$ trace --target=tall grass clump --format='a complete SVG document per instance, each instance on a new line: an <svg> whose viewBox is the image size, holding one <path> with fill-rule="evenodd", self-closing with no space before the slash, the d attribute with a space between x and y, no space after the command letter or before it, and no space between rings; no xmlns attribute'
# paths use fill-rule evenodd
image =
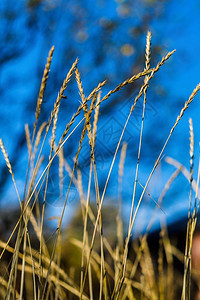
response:
<svg viewBox="0 0 200 300"><path fill-rule="evenodd" d="M146 104L148 100L147 91L152 79L176 50L170 52L159 61L155 67L151 65L151 33L148 31L146 41L145 62L143 71L129 78L103 96L102 91L106 81L101 82L93 89L89 95L85 94L77 59L73 63L62 84L48 119L39 126L39 120L54 50L54 46L50 50L42 79L36 108L35 119L32 131L29 124L24 125L28 151L28 161L23 195L20 195L7 151L1 138L0 147L13 181L19 202L20 214L6 241L0 240L0 263L7 272L0 274L0 299L8 299L114 299L190 299L190 294L192 290L193 274L191 262L192 250L192 243L196 225L199 206L198 198L199 174L196 182L193 177L194 159L194 137L192 119L189 123L190 139L190 173L183 166L171 158L166 158L167 162L174 165L176 170L169 179L156 203L156 210L161 208L161 203L171 184L181 172L186 176L190 183L188 220L186 235L185 253L181 252L170 240L167 228L163 226L157 240L156 250L152 253L152 246L149 241L149 232L153 222L153 217L149 222L146 233L137 239L132 236L133 229L137 215L151 179L161 159L173 132L200 89L200 83L196 86L182 108L174 122L144 186L139 183L138 177L145 119ZM124 87L132 84L140 79L142 83L133 102L124 125L108 170L106 181L102 193L100 190L98 166L96 156L96 138L98 134L98 120L100 116L101 103L105 101ZM143 103L139 140L137 148L136 167L133 183L132 201L128 226L126 229L121 215L122 203L122 181L126 159L127 143L122 141L129 121L140 99ZM45 215L47 203L48 188L50 184L50 171L58 160L58 171L60 199L64 199L61 213L57 220L57 229L52 234L51 243L47 240ZM61 103L65 98L65 92L72 79L76 81L80 99L80 104L65 127L56 144L56 137ZM104 205L108 185L115 162L118 155L120 155L118 177L118 202L117 209ZM76 187L80 200L80 206L67 228L63 228L63 220L72 186ZM86 139L90 148L90 163L87 186L87 192L83 188L81 171L78 166L79 155ZM81 134L76 146L76 154L71 168L68 162L64 150L77 128L81 128ZM66 193L62 192L66 172L70 179ZM174 260L181 262L182 266L181 272L175 268ZM49 143L50 136L50 144L48 158L44 157L46 147ZM136 194L138 195L138 183L142 191L136 202ZM192 208L193 190L195 190L195 204ZM96 201L91 201L93 193ZM44 167L45 158L47 162Z"/></svg>

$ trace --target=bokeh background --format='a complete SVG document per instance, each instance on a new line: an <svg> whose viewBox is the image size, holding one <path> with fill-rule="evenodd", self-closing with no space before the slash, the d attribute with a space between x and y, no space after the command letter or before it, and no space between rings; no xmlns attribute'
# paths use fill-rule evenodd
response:
<svg viewBox="0 0 200 300"><path fill-rule="evenodd" d="M25 178L28 155L23 124L28 123L32 131L35 114L35 108L42 75L49 49L55 44L55 50L41 114L40 123L47 119L52 108L62 82L75 59L79 57L79 67L86 96L101 81L107 79L107 83L103 90L104 94L131 75L143 70L146 34L149 29L152 33L152 58L151 63L153 67L168 51L176 49L175 55L161 68L152 81L149 88L139 175L139 181L144 185L169 132L184 103L200 80L199 72L200 26L200 1L112 0L75 0L71 1L53 0L40 0L20 1L9 0L0 2L0 135L9 154L19 189L22 194ZM115 94L101 105L97 142L97 165L101 190L103 189L113 154L131 105L141 83L140 81ZM167 180L175 169L165 162L165 156L170 156L182 163L189 169L189 116L193 119L195 138L195 177L198 165L200 131L199 126L200 100L198 95L176 129L165 151L164 156L148 188L149 192L156 201ZM140 122L142 111L142 100L138 105L129 123L124 139L128 144L123 183L122 198L124 218L127 218L130 209L139 138ZM173 223L187 216L188 206L189 184L183 175L179 175L166 196L162 205L168 223ZM59 115L57 136L58 140L65 125L77 108L80 100L75 80L72 79L65 93L68 98L63 101ZM2 155L0 161L0 209L18 206L17 197ZM59 213L61 208L58 200L59 196L58 169L51 173L52 186L48 192L48 210L49 216ZM145 230L144 220L149 219L150 212L155 209L155 203L146 195L142 204L135 230ZM86 193L89 159L89 147L86 141L80 154L79 167L83 175L83 184ZM118 157L108 186L107 199L116 204L117 195ZM80 135L80 128L72 137L65 150L65 156L68 162L72 166ZM65 223L69 220L79 201L76 189L72 186ZM69 179L66 174L64 186L67 191ZM158 210L158 221L163 212ZM138 197L142 190L138 188ZM47 146L47 161L49 151Z"/></svg>

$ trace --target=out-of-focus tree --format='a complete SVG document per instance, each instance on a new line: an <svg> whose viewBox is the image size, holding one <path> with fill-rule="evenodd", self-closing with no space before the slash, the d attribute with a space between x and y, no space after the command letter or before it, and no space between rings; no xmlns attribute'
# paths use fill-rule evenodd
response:
<svg viewBox="0 0 200 300"><path fill-rule="evenodd" d="M151 21L161 17L164 11L166 1L148 0L115 0L110 1L100 0L76 0L72 1L54 0L42 0L18 1L10 0L0 3L1 26L0 31L1 35L0 44L0 63L3 74L0 86L1 99L0 110L0 126L3 137L7 144L13 166L18 162L21 150L25 146L24 129L22 119L30 124L33 120L36 100L45 61L49 48L54 44L56 48L53 60L52 71L47 87L42 114L43 118L47 117L52 107L52 101L55 97L69 68L76 57L80 58L79 64L86 95L100 81L107 79L108 83L104 90L105 91L134 73L144 68L144 56L145 38L147 30L151 29ZM103 105L101 112L105 116L110 114L110 108L118 104L125 98L130 98L138 85L134 85L121 92L119 96L114 97ZM74 98L74 86L72 82L67 91L69 101L63 102L63 107L67 107L67 112L69 116L78 102L78 95ZM163 49L159 46L154 45L152 52L152 62ZM1 167L0 186L2 187L6 181L5 169ZM62 110L60 114L60 120L66 120L66 111ZM11 142L15 139L15 145ZM70 153L74 149L68 149ZM14 126L16 131L12 132ZM12 123L8 120L12 119Z"/></svg>

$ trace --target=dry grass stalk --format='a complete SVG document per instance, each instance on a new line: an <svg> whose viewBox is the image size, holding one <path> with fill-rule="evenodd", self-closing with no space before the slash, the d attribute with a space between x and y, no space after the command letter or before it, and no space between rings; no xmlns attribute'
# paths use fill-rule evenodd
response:
<svg viewBox="0 0 200 300"><path fill-rule="evenodd" d="M58 147L57 147L56 151L58 151L62 144L64 139L65 139L66 135L68 134L69 130L73 124L75 120L75 118L79 115L81 111L86 105L89 100L89 96L82 105L81 103L81 105L78 108L76 113L74 114L73 115L69 123L67 124L65 129L59 141ZM93 96L95 97L96 93L95 92Z"/></svg>
<svg viewBox="0 0 200 300"><path fill-rule="evenodd" d="M146 241L150 230L151 230L155 217L158 207L157 205L154 211L154 213L152 217L149 222L145 235L141 238L141 244L139 248L135 251L137 253L136 258L133 264L132 263L132 268L130 274L130 278L134 278L139 263L141 258L143 248L147 241ZM162 236L163 238L163 244L165 248L166 255L168 264L168 274L169 272L168 281L168 285L169 287L172 282L173 284L173 271L172 273L173 267L173 262L171 246L169 239L167 235L166 229L165 227L165 231ZM160 195L158 200L158 204L161 205L162 201L174 180L175 180L182 170L182 166L181 166L172 174L167 182L164 187ZM123 294L128 296L128 290L127 286ZM169 292L170 295L174 294L172 288ZM170 298L168 299L173 299L171 298Z"/></svg>
<svg viewBox="0 0 200 300"><path fill-rule="evenodd" d="M21 220L27 207L32 199L40 183L40 187L39 190L36 195L35 199L33 203L32 208L33 209L36 202L41 189L44 183L47 173L46 173L48 169L51 165L58 153L65 143L78 127L82 122L85 119L83 118L76 126L72 131L65 139L62 143L60 147L57 147L55 152L53 156L45 168L40 176L29 197L28 197L21 215L20 215L19 219L16 224L7 242L7 246L8 245L13 235L18 227ZM0 260L3 255L5 250L0 254Z"/></svg>
<svg viewBox="0 0 200 300"><path fill-rule="evenodd" d="M106 83L106 80L104 81L100 83L99 83L97 87L93 89L94 90L90 93L85 102L86 102L93 98L95 94L97 94ZM83 107L85 104L86 103L83 103ZM97 106L93 107L96 108L96 107Z"/></svg>
<svg viewBox="0 0 200 300"><path fill-rule="evenodd" d="M47 81L49 75L50 67L53 55L54 50L54 46L53 45L49 52L49 56L48 56L46 65L44 71L41 84L38 98L37 103L35 117L34 128L32 137L31 146L29 153L29 157L27 170L25 184L23 197L23 201L24 203L26 193L28 178L29 170L31 161L32 151L33 144L35 136L37 124L40 113L42 103ZM29 196L29 192L31 191L28 191L27 197ZM38 160L39 162L39 158L38 156ZM30 184L31 186L31 181Z"/></svg>
<svg viewBox="0 0 200 300"><path fill-rule="evenodd" d="M2 141L2 139L0 139L0 147L2 152L7 165L9 171L12 176L13 174L12 169L9 159L7 152Z"/></svg>
<svg viewBox="0 0 200 300"><path fill-rule="evenodd" d="M32 153L32 149L35 136L37 124L40 113L42 103L47 81L49 75L50 67L53 55L54 50L54 46L53 45L49 52L49 56L48 56L46 65L44 71L41 84L37 101L36 111L35 116L34 128L32 136L30 152L29 153L29 157L27 170L25 184L24 190L23 201L25 200L26 191L28 178L29 170L31 159ZM28 194L29 196L29 192L28 190Z"/></svg>
<svg viewBox="0 0 200 300"><path fill-rule="evenodd" d="M126 80L122 83L119 84L116 88L112 90L106 95L101 99L101 103L102 102L106 100L113 94L117 92L127 85L134 82L135 81L139 79L144 76L145 76L153 71L154 70L153 68L149 70L146 70L135 75L134 75L130 78Z"/></svg>
<svg viewBox="0 0 200 300"><path fill-rule="evenodd" d="M78 160L78 156L80 152L83 139L84 139L86 131L86 126L88 123L90 119L94 104L94 102L92 102L91 106L88 112L87 119L85 120L85 124L83 129L82 131L81 138L79 142L79 147L76 156L73 170L72 171L72 175L67 193L64 204L58 227L56 238L54 245L54 249L52 253L51 261L48 270L48 276L51 267L51 263L52 263L55 251L57 240L59 234L61 229L61 226L65 210L68 198L71 185L73 178L74 172L76 168ZM45 167L45 173L47 169L57 153L57 149L56 152L49 163L47 167L46 169ZM46 289L47 283L47 279L46 281L43 290L43 298ZM60 149L60 145L58 145L58 149ZM43 175L42 173L41 177L41 179ZM44 174L44 171L43 172Z"/></svg>
<svg viewBox="0 0 200 300"><path fill-rule="evenodd" d="M82 215L83 219L84 222L85 219L85 214L86 202L84 196L83 188L82 179L82 175L80 170L78 168L77 173L77 189L79 194L81 206Z"/></svg>
<svg viewBox="0 0 200 300"><path fill-rule="evenodd" d="M91 158L93 165L94 173L95 187L96 195L97 209L99 208L100 202L100 196L98 180L96 164L95 157L95 145L97 130L97 125L99 114L100 105L98 105L95 110L94 120L93 125L93 133L92 131L89 133L91 150ZM100 292L99 299L101 300L103 291L105 299L107 299L107 278L106 274L107 272L105 267L104 248L104 244L109 252L110 252L108 249L111 248L108 242L103 236L103 232L102 215L100 215L99 220L99 230L100 234L101 250L101 273L100 288ZM100 103L101 93L99 92L97 96L97 104Z"/></svg>
<svg viewBox="0 0 200 300"><path fill-rule="evenodd" d="M85 101L85 97L83 89L83 87L80 74L78 69L76 66L75 71L76 79L79 90L79 93L81 97L83 104ZM87 107L86 108L87 110Z"/></svg>
<svg viewBox="0 0 200 300"><path fill-rule="evenodd" d="M88 133L89 139L89 143L91 147L91 155L92 159L90 165L89 177L88 184L88 188L86 204L86 210L85 210L83 222L84 222L83 239L83 248L82 253L81 268L83 271L84 265L85 250L87 237L88 236L87 229L88 216L89 208L90 191L91 187L92 166L92 165L94 157L92 141L92 134L90 121L89 121L86 126ZM81 274L80 293L82 294L84 287L84 275L82 270ZM91 104L90 111L92 106L93 108L96 100L96 93ZM88 114L86 105L84 108L85 117L87 120L87 114ZM91 277L89 273L89 283L91 292L92 294L91 285ZM88 269L91 274L90 269L91 267L89 263L88 268Z"/></svg>
<svg viewBox="0 0 200 300"><path fill-rule="evenodd" d="M200 170L200 159L199 161L198 176L197 180L195 198L195 204L192 215L191 215L189 210L187 227L186 240L185 252L184 261L184 270L183 285L182 296L182 300L189 299L190 299L191 279L191 263L192 245L194 232L196 227L198 209L199 203L197 207L197 203L198 193L199 188ZM190 180L190 184L192 190L192 188L191 179ZM190 194L191 196L191 192L190 190ZM190 148L192 147L191 145Z"/></svg>
<svg viewBox="0 0 200 300"><path fill-rule="evenodd" d="M87 195L86 204L84 215L83 224L84 222L83 235L83 246L82 251L81 268L81 274L80 287L80 291L81 295L82 295L84 288L84 274L83 272L85 263L84 258L86 258L87 260L88 255L85 255L86 249L86 238L88 233L87 230L88 215L89 205L90 196L91 186L92 167L92 161L90 164L89 176L88 185ZM90 269L90 265L89 263L89 267Z"/></svg>
<svg viewBox="0 0 200 300"><path fill-rule="evenodd" d="M125 141L122 146L121 152L119 165L118 176L119 179L118 180L119 185L121 185L123 176L124 167L126 154L127 148L127 144Z"/></svg>
<svg viewBox="0 0 200 300"><path fill-rule="evenodd" d="M190 143L190 152L189 150L190 158L190 189L189 202L189 206L188 219L190 216L191 212L192 190L193 173L194 156L194 136L192 120L190 117L189 122L189 127L190 139L189 137Z"/></svg>
<svg viewBox="0 0 200 300"><path fill-rule="evenodd" d="M66 79L64 81L54 105L54 109L52 113L51 112L51 117L47 127L46 130L46 135L47 133L53 117L52 139L51 140L51 148L49 156L49 162L50 162L54 148L55 138L57 124L58 116L59 109L62 97L69 81L78 62L78 60L76 60L72 66L70 70L67 75ZM47 171L47 175L46 180L44 197L42 210L41 229L41 235L43 231L44 213L46 198L48 182L50 167L49 167ZM42 247L41 242L42 244L42 240L41 238L40 249L40 264L41 262L41 255ZM37 297L40 297L40 291L38 292L39 296ZM59 235L58 238L59 240Z"/></svg>
<svg viewBox="0 0 200 300"><path fill-rule="evenodd" d="M193 125L192 120L193 119L189 118L189 122L190 136L189 141L190 139L190 166L191 172L190 170L191 174L191 180L192 182L193 174L193 165L194 161L193 163L194 157L194 138Z"/></svg>
<svg viewBox="0 0 200 300"><path fill-rule="evenodd" d="M151 33L152 32L148 31L146 39L146 45L145 60L145 70L149 70L150 69L150 65L151 49Z"/></svg>
<svg viewBox="0 0 200 300"><path fill-rule="evenodd" d="M40 127L38 131L36 136L34 148L31 160L32 162L32 169L33 167L33 166L36 154L37 154L38 147L41 139L41 136L45 127L47 124L47 122L43 122Z"/></svg>
<svg viewBox="0 0 200 300"><path fill-rule="evenodd" d="M32 176L31 179L29 186L29 193L32 191L36 180L36 178L40 169L40 167L41 167L44 160L44 156L41 156L35 168ZM28 205L27 206L28 208Z"/></svg>
<svg viewBox="0 0 200 300"><path fill-rule="evenodd" d="M9 299L10 296L13 292L13 290L15 295L15 288L17 272L17 267L18 255L20 243L20 235L21 231L19 227L19 230L15 246L15 252L13 256L11 270L9 277L6 295L5 299ZM5 159L6 163L10 173L11 173L12 178L18 198L20 204L21 212L22 210L22 205L16 183L9 158L3 143L1 139L0 140L0 147Z"/></svg>
<svg viewBox="0 0 200 300"><path fill-rule="evenodd" d="M83 111L84 111L85 118L87 118L87 102L86 104L85 101L85 97L84 93L81 79L80 74L78 70L78 69L77 67L75 71L76 77L76 79L79 90L79 95L80 93L81 99L83 104L85 103L85 105L83 105ZM89 141L90 146L92 147L92 134L90 121L87 125L87 129L88 133ZM96 100L97 94L95 92L94 96L96 102Z"/></svg>
<svg viewBox="0 0 200 300"><path fill-rule="evenodd" d="M94 151L96 134L97 129L97 125L99 110L99 106L97 106L95 110L95 113L93 125L93 133L91 128L91 124L89 123L87 127L88 134L90 147L91 147L91 160L89 177L88 188L88 195L86 205L86 209L84 225L83 244L84 246L85 244L86 232L87 224L87 220L89 205L89 201L90 187L91 181L92 167L93 165L94 171L95 189L96 193L97 209L99 206L100 201L99 190L97 172L96 168L95 155ZM101 300L103 292L103 281L104 283L104 294L106 299L107 295L106 272L104 262L104 242L102 226L102 216L100 216L99 221L100 240L101 242L101 271L100 284L100 288L99 299ZM84 279L83 277L83 273L81 273L81 289L83 292L84 286L86 275ZM97 102L100 102L100 98L101 94L99 91L97 98ZM82 270L83 268L83 260L84 254L83 252L82 254ZM87 274L87 270L88 266L90 269L90 261L87 268L86 266L86 273L84 274ZM84 248L83 247L83 251L84 253ZM85 113L86 115L86 110Z"/></svg>
<svg viewBox="0 0 200 300"><path fill-rule="evenodd" d="M100 91L97 95L97 107L95 109L94 119L93 123L93 127L92 138L93 138L92 145L93 149L95 148L95 144L97 131L97 124L99 116L100 105L99 105L100 103L101 93Z"/></svg>
<svg viewBox="0 0 200 300"><path fill-rule="evenodd" d="M66 88L76 67L78 63L78 59L76 59L69 71L64 81L63 82L62 87L61 87L56 100L54 104L54 108L52 112L51 113L50 119L47 127L46 131L48 130L50 126L54 116L57 110L60 105L61 99L62 99Z"/></svg>
<svg viewBox="0 0 200 300"><path fill-rule="evenodd" d="M59 162L59 183L60 197L61 202L63 198L63 190L64 174L64 152L62 147L58 154Z"/></svg>
<svg viewBox="0 0 200 300"><path fill-rule="evenodd" d="M92 261L92 265L93 267L93 263L96 262L99 268L101 265L101 256L98 252L94 250L92 254L91 263ZM82 250L83 244L82 242L74 238L73 238L69 240L71 241L70 242L75 245L81 250ZM109 275L113 278L114 277L114 273L111 267L110 265L109 267L109 264L105 262L107 271ZM87 255L88 254L90 249L89 246L86 246L86 250L85 255ZM99 272L99 282L100 280L100 270Z"/></svg>
<svg viewBox="0 0 200 300"><path fill-rule="evenodd" d="M25 124L25 133L26 139L28 150L29 156L31 152L31 143L30 132L28 124Z"/></svg>
<svg viewBox="0 0 200 300"><path fill-rule="evenodd" d="M54 46L50 49L45 68L42 79L40 89L38 98L37 103L35 116L35 120L34 127L36 127L38 118L40 113L42 103L45 89L46 87L47 80L49 75L50 67L53 55L54 50Z"/></svg>
<svg viewBox="0 0 200 300"><path fill-rule="evenodd" d="M195 219L196 218L195 213L195 207L193 217L192 214L191 210L192 194L192 189L193 173L193 169L194 149L194 137L192 121L193 120L189 119L190 139L190 185L189 206L188 216L187 231L186 236L185 257L184 270L183 287L182 298L183 300L188 299L190 299L191 278L191 255L192 243L193 235L195 228L196 224Z"/></svg>
<svg viewBox="0 0 200 300"><path fill-rule="evenodd" d="M56 100L54 104L54 108L53 111L51 111L50 119L48 123L46 128L46 132L42 143L38 157L36 164L36 167L39 161L46 137L50 127L53 119L56 112L58 113L59 108L61 100L64 96L64 92L76 66L78 62L78 59L76 59L68 73L64 81L63 82L61 89L60 87L60 92L59 92ZM57 121L54 121L54 131L55 129L55 128ZM29 190L27 197L27 201L29 201ZM26 170L29 170L29 166L28 165L28 169ZM27 172L28 175L28 171ZM26 183L25 186L26 187ZM26 190L26 188L24 189Z"/></svg>
<svg viewBox="0 0 200 300"><path fill-rule="evenodd" d="M22 204L19 193L17 187L16 182L14 177L14 173L13 173L11 164L9 159L8 154L4 146L2 139L0 137L0 147L2 152L7 165L9 171L12 177L12 178L15 188L19 202L21 208L22 208Z"/></svg>
<svg viewBox="0 0 200 300"><path fill-rule="evenodd" d="M144 91L144 96L143 107L141 123L140 132L140 136L138 148L137 164L136 167L135 177L133 190L132 203L130 216L128 234L128 239L131 233L130 229L133 216L133 214L135 199L136 190L138 179L139 166L141 150L142 140L143 134L143 130L144 122L145 112L147 97L147 89L150 78L149 75L146 75L144 79L144 86L145 84ZM147 34L146 42L146 46L145 59L146 57L145 64L145 69L148 70L150 69L150 58L151 48L150 50L151 44L151 34L149 31ZM135 101L131 109L131 111L138 98L139 100L139 93L135 100Z"/></svg>
<svg viewBox="0 0 200 300"><path fill-rule="evenodd" d="M55 139L56 133L57 122L58 118L59 106L59 104L56 109L55 114L53 120L52 136L51 141L51 149L49 157L49 161L50 161L54 148Z"/></svg>
<svg viewBox="0 0 200 300"><path fill-rule="evenodd" d="M24 203L26 192L27 185L28 179L29 169L31 160L33 143L35 136L36 129L39 116L43 99L43 97L47 81L50 69L50 67L54 50L54 45L50 50L49 54L43 75L41 84L38 98L37 103L35 117L34 128L32 138L31 147L29 153L29 157L27 170L25 183L23 199L23 204L22 211L24 208ZM18 237L22 234L21 233L20 231L21 226L20 225ZM26 236L25 238L25 243L24 246L26 251ZM20 249L16 249L16 256L19 250ZM27 198L29 195L30 190L29 188ZM25 272L22 272L22 277L24 273ZM20 293L20 300L21 298L22 297ZM17 239L16 243L17 245L18 238ZM24 210L24 214L26 211L27 210ZM15 271L15 275L16 273L18 271ZM31 187L31 183L30 181L30 185Z"/></svg>
<svg viewBox="0 0 200 300"><path fill-rule="evenodd" d="M64 82L59 95L58 96L56 103L54 107L55 110L55 107L57 112L58 112L59 106L59 100L61 100L63 93L70 78L72 74L74 68L77 63L77 60L73 65ZM32 180L30 184L30 188L33 184L33 179L36 175L36 174L38 163L37 161L35 171L33 174ZM50 119L48 126L47 130L46 128L46 133L45 137L43 141L43 144L44 144L45 139L52 119ZM53 133L55 133L56 124L57 120L55 122L54 120ZM28 196L27 199L27 206L30 201L30 200L33 194L33 192L30 198ZM39 159L41 152L43 146L42 144L42 146L38 158ZM54 113L53 114L52 112L51 117L53 117ZM25 191L26 189L26 183L25 185ZM28 164L28 168L29 170L29 166ZM27 174L28 176L28 172L27 170ZM41 229L41 233L42 235L42 231ZM43 222L40 223L43 224ZM29 191L28 194L29 196ZM41 248L42 250L42 245ZM57 116L57 113L56 114ZM55 118L56 120L56 117ZM53 135L54 137L54 134ZM27 182L27 179L26 180ZM48 183L48 180L47 181ZM30 189L29 190L30 192ZM24 193L25 195L25 192ZM24 210L25 212L25 209ZM41 240L42 242L42 239Z"/></svg>
<svg viewBox="0 0 200 300"><path fill-rule="evenodd" d="M96 97L94 97L89 110L87 116L86 120L85 118L85 123L82 131L81 138L80 138L78 150L75 159L74 166L72 172L72 174L68 190L62 212L61 217L59 224L59 231L62 223L62 221L64 214L65 209L67 202L68 196L74 174L78 161L78 157L82 147L82 143L84 139L86 133L88 122L89 124L91 116L94 106L94 102L95 104ZM59 148L59 145L58 146Z"/></svg>
<svg viewBox="0 0 200 300"><path fill-rule="evenodd" d="M134 103L131 108L129 115L126 121L116 148L115 154L114 154L110 169L108 174L106 182L101 199L100 203L96 220L95 227L93 233L91 244L91 253L93 248L93 247L97 229L97 225L99 221L99 218L101 213L101 209L105 195L105 194L110 177L113 167L121 142L123 136L129 120L132 113L135 108L137 102L141 96L145 88L148 84L147 83L143 85L138 95L135 99ZM172 52L170 52L157 64L156 68L154 68L149 79L150 80L159 69L165 62L174 52L173 50ZM127 242L126 248L128 249L128 244ZM124 278L123 278L121 282L124 282ZM121 287L122 286L120 282L120 289ZM102 101L101 99L100 104Z"/></svg>
<svg viewBox="0 0 200 300"><path fill-rule="evenodd" d="M115 285L119 276L119 272L121 267L120 255L123 248L123 224L121 215L121 211L122 183L123 174L125 161L126 154L127 148L127 144L125 141L122 146L120 158L118 174L118 202L116 218L117 230L116 229L117 237L116 252L115 267Z"/></svg>
<svg viewBox="0 0 200 300"><path fill-rule="evenodd" d="M189 106L194 99L194 98L197 94L200 89L200 82L193 91L189 98L185 103L180 113L177 118L175 123L170 132L170 137L178 123L183 116L185 111L186 111Z"/></svg>
<svg viewBox="0 0 200 300"><path fill-rule="evenodd" d="M161 157L172 134L175 128L182 117L185 111L193 100L200 88L200 84L198 84L196 88L193 91L191 95L187 101L185 103L173 126L171 130L159 155L150 174L148 179L145 185L145 187L141 195L136 208L135 213L133 217L132 222L130 228L130 232L128 233L131 233L135 220L136 216L142 200L147 187L152 176L159 163ZM130 235L129 235L126 241L125 254L124 258L127 257L128 243L130 239ZM124 262L124 267L126 264L126 258ZM125 274L125 268L123 273ZM122 281L123 283L123 280Z"/></svg>

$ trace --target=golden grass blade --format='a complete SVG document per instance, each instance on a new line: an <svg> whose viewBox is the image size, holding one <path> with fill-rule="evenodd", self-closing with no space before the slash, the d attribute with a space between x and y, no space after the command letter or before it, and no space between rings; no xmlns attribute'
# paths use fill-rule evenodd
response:
<svg viewBox="0 0 200 300"><path fill-rule="evenodd" d="M140 130L140 136L138 148L138 152L136 169L135 176L133 191L132 201L130 217L129 222L128 235L129 235L131 224L131 223L133 216L134 205L135 201L135 197L138 179L139 166L140 160L141 149L143 133L144 121L146 105L147 97L147 89L149 81L149 77L147 74L144 79L144 84L146 85L144 89L144 96L143 105L142 118ZM147 34L146 42L146 46L145 59L146 57L145 64L145 69L148 70L150 69L150 58L151 48L150 50L151 44L151 34L149 31Z"/></svg>
<svg viewBox="0 0 200 300"><path fill-rule="evenodd" d="M101 210L107 187L110 177L113 167L121 142L123 136L129 120L132 113L136 106L137 102L143 93L144 90L148 83L145 83L141 88L139 92L137 97L135 99L134 103L131 108L130 111L130 112L126 121L119 140L116 149L111 165L107 178L104 189L101 199L99 207L94 229L92 239L91 244L90 258L93 247L97 229L97 225L99 221L100 213L101 215ZM153 70L149 78L149 80L153 78L154 75L165 62L174 52L175 50L173 51L168 53L157 65ZM101 99L100 104L102 101ZM86 270L87 272L87 267Z"/></svg>
<svg viewBox="0 0 200 300"><path fill-rule="evenodd" d="M126 263L128 251L128 244L130 239L131 233L136 217L137 213L144 195L146 189L153 174L159 163L161 157L172 134L175 128L182 117L184 113L189 106L190 104L193 100L200 88L200 84L198 84L196 88L193 91L189 98L185 103L173 126L171 129L169 134L161 151L156 161L152 170L146 183L143 191L138 202L132 221L130 228L129 234L126 240L126 244L124 254L124 268L122 280L122 282L125 275L125 273Z"/></svg>

